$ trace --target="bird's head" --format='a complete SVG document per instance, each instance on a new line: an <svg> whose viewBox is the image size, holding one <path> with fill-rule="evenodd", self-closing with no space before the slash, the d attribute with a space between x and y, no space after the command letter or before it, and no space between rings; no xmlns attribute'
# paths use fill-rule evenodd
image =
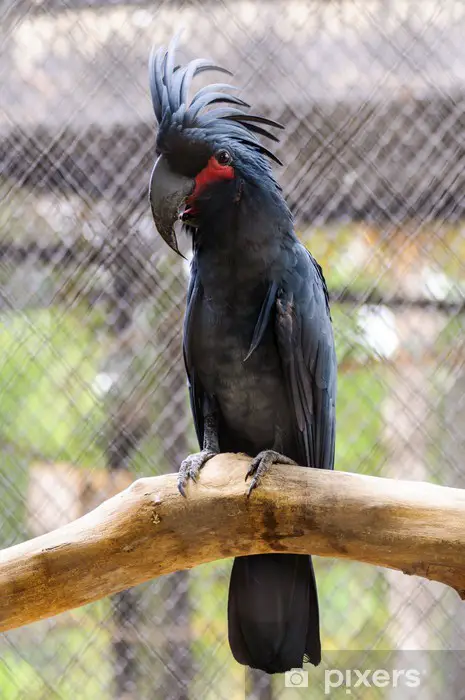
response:
<svg viewBox="0 0 465 700"><path fill-rule="evenodd" d="M228 70L219 67L205 59L197 59L184 66L175 64L175 38L167 50L161 49L151 55L149 65L150 90L155 114L159 127L156 144L157 158L151 175L149 195L154 221L159 233L172 249L179 253L174 227L179 219L187 229L194 230L200 226L205 208L214 200L218 211L218 203L239 202L243 185L251 180L272 179L269 158L280 164L276 156L260 143L258 136L278 140L266 127L283 128L278 123L246 111L248 104L230 92L234 87L224 83L215 83L202 88L188 101L189 88L194 77L208 69L230 74Z"/></svg>

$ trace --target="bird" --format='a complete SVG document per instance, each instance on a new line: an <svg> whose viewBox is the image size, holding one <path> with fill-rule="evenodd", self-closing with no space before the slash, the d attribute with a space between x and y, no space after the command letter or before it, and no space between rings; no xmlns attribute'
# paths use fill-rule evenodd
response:
<svg viewBox="0 0 465 700"><path fill-rule="evenodd" d="M220 452L241 452L251 456L244 498L250 497L273 464L334 469L337 366L328 292L322 268L297 238L292 215L273 171L274 164L283 165L262 140L279 141L275 133L283 125L249 111L251 106L235 94L236 87L224 82L208 84L189 97L192 79L209 70L232 76L231 72L208 59L196 59L181 65L176 60L178 35L167 46L151 52L149 63L149 88L158 129L155 143L156 157L149 184L149 202L157 232L175 253L181 254L176 235L177 221L192 240L192 256L183 329L183 352L192 413L200 450L184 459L178 471L179 494L187 498L186 484L201 477L201 468ZM241 664L272 674L321 662L321 648L318 597L311 555L271 553L236 557L232 566L228 602L228 638L233 657Z"/></svg>

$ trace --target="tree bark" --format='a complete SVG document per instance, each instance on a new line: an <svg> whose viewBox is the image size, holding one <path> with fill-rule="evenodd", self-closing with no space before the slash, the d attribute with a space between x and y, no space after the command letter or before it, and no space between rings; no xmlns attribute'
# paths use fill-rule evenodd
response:
<svg viewBox="0 0 465 700"><path fill-rule="evenodd" d="M465 599L465 491L419 482L411 482L297 467L279 466L272 469L248 500L244 478L250 459L243 455L223 454L211 460L202 472L199 483L189 485L187 499L182 498L177 491L175 474L141 479L85 516L53 532L0 552L0 631L15 628L97 600L158 576L211 561L241 555L272 552L305 553L344 558L397 569L450 585Z"/></svg>

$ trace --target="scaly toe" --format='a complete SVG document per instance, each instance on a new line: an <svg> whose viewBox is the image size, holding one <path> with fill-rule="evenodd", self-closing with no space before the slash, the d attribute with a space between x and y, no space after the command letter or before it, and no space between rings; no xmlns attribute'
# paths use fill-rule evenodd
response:
<svg viewBox="0 0 465 700"><path fill-rule="evenodd" d="M266 473L272 465L278 463L295 465L296 463L291 459L273 450L266 450L259 453L253 460L246 475L245 480L252 476L253 478L247 493L247 497L249 497L251 493L260 483L261 479Z"/></svg>
<svg viewBox="0 0 465 700"><path fill-rule="evenodd" d="M178 478L177 486L178 488L179 493L185 498L187 498L187 496L185 490L186 483L187 483L185 479L182 479Z"/></svg>
<svg viewBox="0 0 465 700"><path fill-rule="evenodd" d="M214 452L204 450L204 451L190 455L181 463L178 475L178 490L183 497L187 497L185 489L189 480L192 480L194 483L198 481L200 471L208 460L215 456Z"/></svg>
<svg viewBox="0 0 465 700"><path fill-rule="evenodd" d="M253 490L259 485L260 481L259 477L255 476L254 476L251 482L247 491L247 498L249 498Z"/></svg>
<svg viewBox="0 0 465 700"><path fill-rule="evenodd" d="M253 476L259 468L261 460L261 457L255 457L250 466L248 471L247 472L245 478L245 482L249 478Z"/></svg>

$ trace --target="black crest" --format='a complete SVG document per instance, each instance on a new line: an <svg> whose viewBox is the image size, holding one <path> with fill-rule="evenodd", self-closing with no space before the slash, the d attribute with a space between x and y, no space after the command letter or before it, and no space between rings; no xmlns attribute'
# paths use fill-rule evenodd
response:
<svg viewBox="0 0 465 700"><path fill-rule="evenodd" d="M177 36L174 36L167 50L161 48L156 51L152 51L149 62L149 79L152 102L156 118L161 128L166 129L174 128L178 130L198 128L216 137L233 138L239 142L251 147L281 165L281 161L269 150L262 145L258 136L263 136L277 142L278 140L266 127L284 128L281 124L261 116L243 111L251 106L238 97L229 93L238 88L225 83L216 83L200 88L188 104L188 94L193 78L206 71L213 70L232 75L230 71L217 65L206 59L196 59L184 66L177 65L175 59ZM218 104L227 106L211 107Z"/></svg>

